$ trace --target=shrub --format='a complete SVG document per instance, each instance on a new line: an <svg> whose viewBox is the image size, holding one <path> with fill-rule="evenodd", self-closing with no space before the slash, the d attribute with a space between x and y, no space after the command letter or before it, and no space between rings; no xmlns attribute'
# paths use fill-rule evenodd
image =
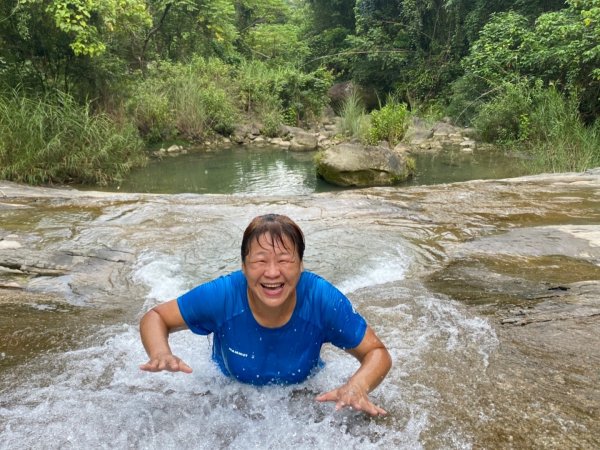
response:
<svg viewBox="0 0 600 450"><path fill-rule="evenodd" d="M245 112L251 115L255 115L264 123L266 114L272 116L271 111L277 111L276 115L280 115L285 123L292 125L297 125L303 122L308 122L319 116L328 101L327 92L332 82L332 74L324 69L320 69L306 74L293 66L271 67L260 61L249 61L240 65L236 78L239 88L241 104Z"/></svg>
<svg viewBox="0 0 600 450"><path fill-rule="evenodd" d="M295 68L289 66L278 70L278 77L274 80L275 86L275 91L279 93L279 97L285 114L288 113L290 118L295 118L293 125L309 122L320 116L324 108L328 103L327 92L331 86L333 78L331 73L324 69L318 69L309 73L305 73Z"/></svg>
<svg viewBox="0 0 600 450"><path fill-rule="evenodd" d="M482 139L487 142L508 142L528 137L528 127L523 127L526 123L528 115L533 108L536 92L540 89L539 85L533 88L524 80L517 83L505 83L498 87L495 96L481 107L473 120L473 124Z"/></svg>
<svg viewBox="0 0 600 450"><path fill-rule="evenodd" d="M405 133L409 123L409 113L405 104L400 102L392 96L382 108L371 113L371 122L369 134L369 143L374 145L383 140L387 141L392 147L401 141Z"/></svg>
<svg viewBox="0 0 600 450"><path fill-rule="evenodd" d="M120 180L131 168L142 165L147 161L142 149L142 143L135 128L128 123L118 123L105 114L91 114L89 106L80 106L67 94L59 93L41 98L29 98L17 92L0 97L0 178L33 184L74 182L103 184Z"/></svg>
<svg viewBox="0 0 600 450"><path fill-rule="evenodd" d="M173 138L177 132L174 115L171 107L171 103L168 97L164 91L163 85L157 80L148 80L135 87L135 91L132 98L128 103L128 110L142 137L149 143L155 143L164 141Z"/></svg>
<svg viewBox="0 0 600 450"><path fill-rule="evenodd" d="M479 76L467 73L453 82L451 88L452 93L450 97L449 102L445 109L445 113L452 118L455 123L461 125L471 125L474 118L483 104L484 104L492 98L495 91L486 81Z"/></svg>
<svg viewBox="0 0 600 450"><path fill-rule="evenodd" d="M498 96L482 107L474 122L481 136L487 141L501 143L528 153L533 157L528 163L535 171L579 171L600 165L600 123L587 127L581 119L578 107L577 94L567 97L552 86L543 88L540 81L532 84L522 81L514 84L506 83L499 87Z"/></svg>

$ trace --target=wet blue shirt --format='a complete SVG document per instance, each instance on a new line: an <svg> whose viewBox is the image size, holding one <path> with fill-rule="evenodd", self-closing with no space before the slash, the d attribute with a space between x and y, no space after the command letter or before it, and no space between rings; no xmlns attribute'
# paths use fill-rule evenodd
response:
<svg viewBox="0 0 600 450"><path fill-rule="evenodd" d="M179 309L188 327L195 333L205 335L213 333L213 358L225 375L231 376L242 382L261 385L271 383L297 383L306 379L313 370L323 365L319 355L323 343L330 343L343 349L355 348L363 339L367 325L364 319L356 312L348 299L330 283L314 273L303 271L297 285L295 309L290 319L284 326L277 328L267 328L260 325L255 319L249 307L247 296L247 281L242 272L237 271L199 286L178 298Z"/></svg>

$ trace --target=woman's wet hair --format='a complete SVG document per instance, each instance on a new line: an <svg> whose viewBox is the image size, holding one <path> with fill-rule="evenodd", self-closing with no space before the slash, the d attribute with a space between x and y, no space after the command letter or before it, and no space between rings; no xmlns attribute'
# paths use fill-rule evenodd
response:
<svg viewBox="0 0 600 450"><path fill-rule="evenodd" d="M251 244L254 239L258 242L259 237L266 234L272 237L273 245L278 244L289 250L293 250L286 247L285 238L288 238L294 246L300 261L302 261L305 248L305 244L303 232L295 222L285 215L273 214L267 214L255 217L249 224L244 232L241 247L241 252L242 262L245 262L245 258L249 253Z"/></svg>

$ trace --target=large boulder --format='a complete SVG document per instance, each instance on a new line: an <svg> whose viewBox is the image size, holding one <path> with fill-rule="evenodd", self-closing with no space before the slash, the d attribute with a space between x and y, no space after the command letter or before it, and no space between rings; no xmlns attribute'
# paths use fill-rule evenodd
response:
<svg viewBox="0 0 600 450"><path fill-rule="evenodd" d="M414 173L414 161L408 157L382 146L367 146L357 143L341 143L320 152L317 158L317 174L331 184L346 187L390 186L407 180Z"/></svg>
<svg viewBox="0 0 600 450"><path fill-rule="evenodd" d="M362 102L364 107L369 111L378 107L379 103L379 99L375 90L374 89L358 85L349 80L332 85L327 94L333 109L338 112L340 111L344 103L352 94L354 92L358 95Z"/></svg>

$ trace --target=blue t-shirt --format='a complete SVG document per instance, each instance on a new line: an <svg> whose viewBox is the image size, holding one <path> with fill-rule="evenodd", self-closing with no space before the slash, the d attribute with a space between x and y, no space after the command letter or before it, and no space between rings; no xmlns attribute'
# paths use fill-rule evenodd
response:
<svg viewBox="0 0 600 450"><path fill-rule="evenodd" d="M359 345L365 334L367 326L366 321L354 309L347 297L331 284L316 274L303 271L296 288L296 306L290 319L283 327L273 328L262 327L255 319L248 304L246 278L240 270L196 287L177 299L180 311L191 332L204 335L214 333L212 357L225 375L233 377L242 382L260 385L271 383L287 384L300 382L306 379L314 369L323 365L319 355L323 343L330 343L343 349L351 349Z"/></svg>

